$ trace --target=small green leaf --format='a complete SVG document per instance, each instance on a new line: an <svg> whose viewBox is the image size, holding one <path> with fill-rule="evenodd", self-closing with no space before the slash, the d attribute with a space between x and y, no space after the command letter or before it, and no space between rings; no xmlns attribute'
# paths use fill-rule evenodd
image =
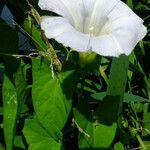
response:
<svg viewBox="0 0 150 150"><path fill-rule="evenodd" d="M111 125L104 125L99 123L99 124L94 126L94 135L93 133L94 139L94 144L93 142L94 148L109 148L110 146L111 145L116 133L117 124L115 123L114 123Z"/></svg>
<svg viewBox="0 0 150 150"><path fill-rule="evenodd" d="M0 42L1 40L0 47L0 55L2 55L5 61L5 73L4 77L2 90L3 104L3 118L4 134L5 142L7 150L12 150L13 148L13 143L16 125L18 108L17 92L15 86L13 78L14 73L17 71L18 67L18 62L14 61L16 60L10 56L8 57L4 55L14 53L18 50L18 35L17 31L11 28L0 18Z"/></svg>
<svg viewBox="0 0 150 150"><path fill-rule="evenodd" d="M99 101L103 101L103 100L107 93L105 92L99 92L101 93L97 93L91 94L91 96L92 98Z"/></svg>
<svg viewBox="0 0 150 150"><path fill-rule="evenodd" d="M26 32L28 32L29 35L31 35L32 40L38 50L45 51L49 48L47 46L42 39L41 33L35 26L32 22L32 21L28 19L30 18L26 18L24 21L24 28Z"/></svg>
<svg viewBox="0 0 150 150"><path fill-rule="evenodd" d="M123 147L122 143L119 142L114 145L114 150L124 150L124 145Z"/></svg>
<svg viewBox="0 0 150 150"><path fill-rule="evenodd" d="M15 131L17 116L18 103L17 99L17 95L16 90L14 86L8 78L7 76L4 76L3 89L3 122L4 130L4 134L7 150L12 150L13 148L13 143Z"/></svg>
<svg viewBox="0 0 150 150"><path fill-rule="evenodd" d="M0 150L5 150L4 146L0 143Z"/></svg>
<svg viewBox="0 0 150 150"><path fill-rule="evenodd" d="M14 146L18 148L25 149L26 149L25 144L23 142L23 137L21 136L15 136L14 141Z"/></svg>
<svg viewBox="0 0 150 150"><path fill-rule="evenodd" d="M124 94L123 102L129 103L132 102L149 102L148 99L143 98L143 97L131 94L127 93ZM102 101L103 101L104 97L106 96L106 92L99 92L101 93L96 93L91 95L91 97L95 99L95 100Z"/></svg>
<svg viewBox="0 0 150 150"><path fill-rule="evenodd" d="M149 105L150 104L146 103L143 105L143 123L144 129L142 133L143 136L149 136L150 132L150 116Z"/></svg>
<svg viewBox="0 0 150 150"><path fill-rule="evenodd" d="M148 99L143 98L143 97L131 94L127 93L125 93L124 98L124 102L128 103L133 102L149 102Z"/></svg>
<svg viewBox="0 0 150 150"><path fill-rule="evenodd" d="M126 2L128 6L132 9L133 9L133 0L127 0L127 2Z"/></svg>

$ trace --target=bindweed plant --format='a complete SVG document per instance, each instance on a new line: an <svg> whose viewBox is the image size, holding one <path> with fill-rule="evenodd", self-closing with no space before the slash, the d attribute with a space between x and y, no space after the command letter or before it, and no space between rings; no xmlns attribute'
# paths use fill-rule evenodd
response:
<svg viewBox="0 0 150 150"><path fill-rule="evenodd" d="M0 150L44 150L115 150L123 150L150 149L150 111L149 107L150 95L150 74L149 70L150 66L148 49L150 44L148 40L149 30L148 2L143 0L135 2L131 0L124 1L116 0L38 0L1 0L0 5L0 79L1 83L0 102ZM6 6L14 17L13 21L2 15L5 10ZM20 40L20 36L24 36L23 45L19 45ZM135 10L139 16L136 15L131 9ZM13 25L8 24L7 19ZM30 46L25 48L26 43ZM142 24L145 20L145 26Z"/></svg>

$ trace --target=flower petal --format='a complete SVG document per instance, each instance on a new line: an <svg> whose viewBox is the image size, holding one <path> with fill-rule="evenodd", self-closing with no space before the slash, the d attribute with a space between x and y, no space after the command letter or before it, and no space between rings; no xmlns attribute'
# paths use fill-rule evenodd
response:
<svg viewBox="0 0 150 150"><path fill-rule="evenodd" d="M120 56L118 55L123 54L123 52L119 44L113 36L114 35L108 34L110 35L105 35L97 37L92 37L90 40L90 44L92 48L92 52L93 51L100 55L105 56Z"/></svg>
<svg viewBox="0 0 150 150"><path fill-rule="evenodd" d="M147 31L143 24L143 20L136 15L129 7L122 2L120 2L111 12L108 16L108 20L100 32L99 35L100 36L104 34L108 34L108 33L112 34L115 39L120 46L121 50L124 54L129 55L138 42L145 36Z"/></svg>
<svg viewBox="0 0 150 150"><path fill-rule="evenodd" d="M69 1L71 0L39 0L38 6L39 5L41 9L51 11L56 13L60 15L69 20L71 24L75 26L77 30L82 32L83 28L83 14L84 12L83 5L82 1L78 0L80 1L73 0Z"/></svg>
<svg viewBox="0 0 150 150"><path fill-rule="evenodd" d="M48 17L44 16L46 17L42 17L41 22L41 27L45 32L46 37L50 38L54 38L55 39L59 42L63 44L65 46L71 47L73 50L85 52L89 50L90 48L90 44L89 42L90 36L86 34L81 33L74 29L73 27L67 19L60 17Z"/></svg>
<svg viewBox="0 0 150 150"><path fill-rule="evenodd" d="M83 0L83 5L84 3L85 10L87 14L85 22L86 22L85 25L85 33L89 33L89 35L91 31L90 30L92 26L93 28L93 35L97 35L99 32L101 28L105 23L107 18L107 16L111 11L118 3L119 2L121 1L119 0ZM87 23L88 21L88 25Z"/></svg>

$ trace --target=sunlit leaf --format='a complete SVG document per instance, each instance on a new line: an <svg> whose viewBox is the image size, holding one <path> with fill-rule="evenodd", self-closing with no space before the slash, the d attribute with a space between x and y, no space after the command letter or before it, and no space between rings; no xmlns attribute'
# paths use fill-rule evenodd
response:
<svg viewBox="0 0 150 150"><path fill-rule="evenodd" d="M107 124L100 122L99 121L100 118L96 118L99 120L92 119L92 115L87 103L84 99L80 100L80 106L79 104L78 108L74 109L74 113L76 124L78 125L77 128L78 128L80 133L78 138L79 144L80 149L91 149L98 148L96 149L105 148L109 148L109 147L114 139L116 132L116 130L117 126L115 122L111 124ZM105 113L103 114L99 114L101 113L97 112L96 115L102 115L104 121L105 119ZM106 109L105 107L104 109Z"/></svg>
<svg viewBox="0 0 150 150"><path fill-rule="evenodd" d="M68 83L73 80L76 76L72 74L74 72L72 71L65 71L60 75L60 79L55 76L52 79L51 72L52 74L51 69L49 66L49 61L40 61L41 59L36 58L38 59L33 59L32 63L33 69L33 88L32 92L34 108L38 118L41 123L51 135L53 137L57 140L61 139L61 131L65 124L68 118L71 109L72 103L71 99L73 92L74 85L73 84L74 82L71 83L72 86L68 86ZM69 89L70 90L72 91L70 93Z"/></svg>
<svg viewBox="0 0 150 150"><path fill-rule="evenodd" d="M124 150L124 145L123 147L122 143L119 142L114 145L114 150Z"/></svg>
<svg viewBox="0 0 150 150"><path fill-rule="evenodd" d="M29 145L29 150L43 150L41 149L50 150L60 150L61 146L61 142L56 142L48 133L41 125L36 118L32 119L28 119L25 121L25 125L23 131L24 134L27 141Z"/></svg>
<svg viewBox="0 0 150 150"><path fill-rule="evenodd" d="M8 78L7 76L4 77L3 88L3 117L4 133L6 145L8 150L12 150L13 146L13 143L15 131L17 118L18 103L17 98L17 94L16 90L14 86Z"/></svg>

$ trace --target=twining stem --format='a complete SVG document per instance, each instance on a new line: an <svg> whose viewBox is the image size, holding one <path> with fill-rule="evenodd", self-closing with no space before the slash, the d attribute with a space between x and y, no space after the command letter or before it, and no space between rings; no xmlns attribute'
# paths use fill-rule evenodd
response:
<svg viewBox="0 0 150 150"><path fill-rule="evenodd" d="M120 99L120 103L118 115L119 114L123 111L122 110L123 98L125 90L126 83L127 79L127 74L129 63L129 57L124 55L122 55L118 58L113 58L111 68L109 82L107 90L107 95L114 96L118 96Z"/></svg>

